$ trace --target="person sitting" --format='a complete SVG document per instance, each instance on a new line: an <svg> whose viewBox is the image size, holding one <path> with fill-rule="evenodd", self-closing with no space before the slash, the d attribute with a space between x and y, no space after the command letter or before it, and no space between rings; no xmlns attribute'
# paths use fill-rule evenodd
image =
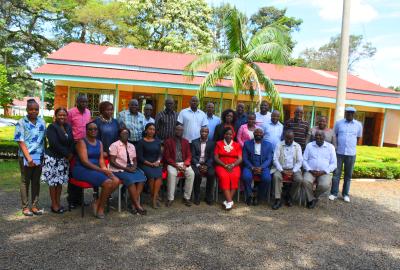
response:
<svg viewBox="0 0 400 270"><path fill-rule="evenodd" d="M281 196L283 184L283 179L289 179L296 182L302 182L302 177L301 168L303 159L301 147L298 143L294 142L294 134L292 130L286 130L284 140L277 144L274 152L273 161L273 167L270 172L273 173L273 180L275 199L274 206L273 204L272 209L276 210L281 207ZM287 206L292 206L290 194L287 194Z"/></svg>
<svg viewBox="0 0 400 270"><path fill-rule="evenodd" d="M155 136L156 132L156 126L152 123L148 123L145 127L144 135L143 139L139 141L137 148L137 158L139 162L139 166L144 172L147 178L150 189L151 197L151 205L153 209L157 209L161 206L159 202L159 193L162 183L161 147L161 141Z"/></svg>
<svg viewBox="0 0 400 270"><path fill-rule="evenodd" d="M224 139L224 131L226 127L227 127L231 128L232 132L232 139L234 140L236 137L235 126L236 118L236 114L232 109L228 109L224 111L223 110L221 117L221 123L216 126L214 133L214 139L213 137L214 142L220 141Z"/></svg>
<svg viewBox="0 0 400 270"><path fill-rule="evenodd" d="M256 115L253 113L249 113L248 116L248 122L245 124L244 124L239 128L238 133L236 138L238 143L243 147L243 146L246 141L254 139L254 133L255 129L261 127L257 125L256 124Z"/></svg>
<svg viewBox="0 0 400 270"><path fill-rule="evenodd" d="M193 170L190 165L191 163L191 155L189 141L183 138L183 132L184 130L182 124L178 124L175 128L175 136L164 141L164 160L167 167L168 177L167 190L168 196L168 200L165 206L170 207L174 201L175 189L177 184L179 172L183 173L185 177L185 181L183 201L184 204L189 207L192 205L190 201L193 185L195 175Z"/></svg>
<svg viewBox="0 0 400 270"><path fill-rule="evenodd" d="M137 168L136 150L134 145L128 142L129 135L129 130L126 128L121 128L119 131L119 140L111 144L109 148L110 168L114 175L123 181L124 185L126 186L130 196L132 204L133 214L146 215L146 210L141 206L140 201L140 195L143 189L146 178L144 174L141 170Z"/></svg>
<svg viewBox="0 0 400 270"><path fill-rule="evenodd" d="M307 207L311 209L315 207L319 196L329 191L331 186L332 177L331 173L337 168L337 162L336 155L334 146L330 143L325 141L325 133L322 129L315 132L315 141L308 143L305 150L303 158L303 167L304 171L303 180L296 184L304 186L306 193ZM314 181L317 181L317 185L315 193L313 191L313 185Z"/></svg>
<svg viewBox="0 0 400 270"><path fill-rule="evenodd" d="M78 141L76 145L76 150L78 157L72 172L72 176L77 180L87 182L95 187L101 186L102 190L99 198L93 204L94 215L100 219L104 219L104 207L109 196L119 185L119 179L106 167L103 156L103 147L101 142L96 139L98 130L97 125L93 122L89 122L86 126L86 137L83 139Z"/></svg>
<svg viewBox="0 0 400 270"><path fill-rule="evenodd" d="M255 197L252 197L252 183L255 176L260 176L260 182L258 188L258 201L261 201L266 193L267 185L271 182L270 167L272 163L273 152L272 145L268 142L263 139L263 130L260 128L256 128L254 132L254 139L246 141L243 148L243 164L242 179L245 186L246 202L249 206L253 200L253 205L257 205L258 203ZM249 114L249 123L251 118Z"/></svg>
<svg viewBox="0 0 400 270"><path fill-rule="evenodd" d="M238 188L241 172L240 165L242 162L242 149L238 143L233 141L233 131L231 127L226 127L223 132L224 138L223 140L217 142L215 148L214 153L214 157L216 165L215 168L215 172L219 180L219 185L224 194L225 198L223 205L225 210L231 210L234 205L233 201L233 197L236 192Z"/></svg>
<svg viewBox="0 0 400 270"><path fill-rule="evenodd" d="M202 127L200 131L200 138L192 141L191 148L192 158L191 162L193 170L195 174L194 185L194 203L199 206L200 202L200 188L202 180L202 177L207 177L206 188L206 198L205 200L208 205L212 205L213 201L213 191L214 187L215 171L213 166L214 158L214 152L215 142L208 138L209 130L207 127Z"/></svg>

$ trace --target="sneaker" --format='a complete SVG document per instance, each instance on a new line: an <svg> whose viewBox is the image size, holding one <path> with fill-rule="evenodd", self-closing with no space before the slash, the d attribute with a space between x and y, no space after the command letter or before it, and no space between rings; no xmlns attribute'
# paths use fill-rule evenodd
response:
<svg viewBox="0 0 400 270"><path fill-rule="evenodd" d="M343 199L345 202L350 203L350 197L348 196L344 196Z"/></svg>
<svg viewBox="0 0 400 270"><path fill-rule="evenodd" d="M337 199L337 196L330 194L332 195L329 195L328 199L329 197L329 200L333 201Z"/></svg>
<svg viewBox="0 0 400 270"><path fill-rule="evenodd" d="M231 210L233 207L233 201L231 202L227 202L226 205L226 210Z"/></svg>

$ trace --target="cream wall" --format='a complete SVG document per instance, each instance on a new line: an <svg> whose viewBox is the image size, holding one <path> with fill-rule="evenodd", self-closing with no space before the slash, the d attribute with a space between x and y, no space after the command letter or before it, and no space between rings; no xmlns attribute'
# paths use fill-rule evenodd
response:
<svg viewBox="0 0 400 270"><path fill-rule="evenodd" d="M387 144L400 146L400 110L387 110L386 117L387 117L386 122L385 134L384 141Z"/></svg>

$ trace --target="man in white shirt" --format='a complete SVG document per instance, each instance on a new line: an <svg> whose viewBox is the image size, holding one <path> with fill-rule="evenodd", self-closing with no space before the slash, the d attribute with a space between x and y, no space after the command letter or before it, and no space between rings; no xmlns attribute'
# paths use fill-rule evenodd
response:
<svg viewBox="0 0 400 270"><path fill-rule="evenodd" d="M271 118L271 114L269 111L269 106L268 102L264 100L264 101L261 102L260 107L260 111L256 113L256 125L257 125L263 128L270 122Z"/></svg>
<svg viewBox="0 0 400 270"><path fill-rule="evenodd" d="M325 133L321 130L317 130L315 133L315 141L308 143L305 150L303 158L303 164L304 172L303 181L299 182L297 188L304 186L306 193L307 207L311 209L315 207L319 196L329 191L331 186L332 178L331 173L337 168L337 162L335 150L333 145L325 141ZM315 180L318 183L314 194L313 190L313 186Z"/></svg>
<svg viewBox="0 0 400 270"><path fill-rule="evenodd" d="M200 138L200 131L201 127L205 127L209 125L208 124L207 116L202 110L198 109L199 101L198 97L194 96L191 99L189 108L184 109L179 113L177 121L183 125L184 129L183 138L187 139L190 143L194 140Z"/></svg>
<svg viewBox="0 0 400 270"><path fill-rule="evenodd" d="M145 126L149 123L155 123L155 122L154 118L151 117L153 110L153 108L151 104L146 104L144 108L144 126Z"/></svg>
<svg viewBox="0 0 400 270"><path fill-rule="evenodd" d="M285 133L285 139L279 143L277 145L274 152L273 161L273 167L270 172L273 173L273 180L275 196L275 202L271 209L276 210L280 208L282 204L281 201L281 196L283 184L283 179L291 179L297 182L302 182L302 177L301 168L303 160L302 154L301 147L298 143L294 142L294 134L292 130L287 130ZM287 199L287 206L292 206L290 194L287 194L286 201Z"/></svg>
<svg viewBox="0 0 400 270"><path fill-rule="evenodd" d="M264 131L264 139L272 144L273 149L275 149L276 145L281 141L283 130L283 126L279 121L280 116L280 112L278 110L274 110L271 115L271 120L263 127Z"/></svg>

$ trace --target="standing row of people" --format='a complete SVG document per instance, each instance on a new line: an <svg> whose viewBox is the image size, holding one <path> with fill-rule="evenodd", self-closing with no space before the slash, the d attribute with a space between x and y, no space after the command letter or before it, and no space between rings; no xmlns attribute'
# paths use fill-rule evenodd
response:
<svg viewBox="0 0 400 270"><path fill-rule="evenodd" d="M345 163L345 185L343 195L347 198L352 168L355 158L347 158L355 154L354 138L350 141L344 134L361 137L361 125L349 116L354 116L354 108L346 109L346 119L336 124L334 132L326 128L326 118L320 118L318 126L310 130L308 123L302 120L303 114L302 106L297 108L293 119L288 120L283 126L279 121L280 116L279 111L269 112L268 102L262 101L259 113L244 114L244 105L239 102L236 112L230 109L223 112L220 118L214 115L214 103L207 104L205 113L198 108L199 102L196 96L191 99L190 106L178 113L174 111L174 102L170 97L165 100L165 109L157 114L155 119L151 119L152 107L146 103L144 115L139 112L139 102L134 99L130 101L128 110L120 112L117 119L113 119L114 106L109 102L102 102L99 107L100 116L92 122L86 96L80 94L77 98L75 107L68 111L59 107L55 113L55 121L46 129L44 122L38 115L39 105L33 100L29 100L27 106L28 115L18 122L14 138L20 144L21 184L21 196L24 215L41 214L37 201L39 192L38 178L48 182L52 201L51 210L61 214L64 210L60 203L61 186L68 181L68 173L70 160L74 163L73 176L80 180L89 175L87 169L91 170L93 185L102 187L102 193L92 208L98 217L104 217L104 204L110 193L118 186L119 180L123 181L128 188L135 211L141 214L146 214L138 199L144 183L148 179L150 188L153 208L159 207L158 195L161 184L163 162L168 174L168 207L173 203L177 176L184 175L186 179L184 199L184 203L189 206L191 192L194 185L194 203L200 203L200 184L203 177L207 177L206 194L206 202L212 204L212 188L215 174L218 178L226 199L224 205L226 209L231 209L233 205L232 198L238 187L240 176L243 180L248 201L251 196L251 183L255 175L261 179L259 196L264 194L265 184L271 181L271 173L278 172L274 178L276 199L279 200L279 179L289 175L296 176L298 166L291 169L275 164L277 152L285 154L286 135L293 136L293 141L300 146L301 151L305 151L307 142L318 138L322 132L325 141L330 141L336 148L336 138L338 138L338 158L338 163ZM80 201L82 190L72 185L68 185L68 202L74 207L85 202ZM340 175L335 174L330 200L336 198ZM32 187L32 208L28 207L27 199L29 183ZM312 171L306 178L311 179L322 176ZM49 144L45 152L43 143L46 132ZM288 164L298 164L300 157L292 154L296 159ZM110 166L106 167L105 160L110 161ZM285 140L281 141L285 131ZM162 143L165 147L162 155ZM273 162L275 167L269 168ZM44 160L42 172L42 157Z"/></svg>

